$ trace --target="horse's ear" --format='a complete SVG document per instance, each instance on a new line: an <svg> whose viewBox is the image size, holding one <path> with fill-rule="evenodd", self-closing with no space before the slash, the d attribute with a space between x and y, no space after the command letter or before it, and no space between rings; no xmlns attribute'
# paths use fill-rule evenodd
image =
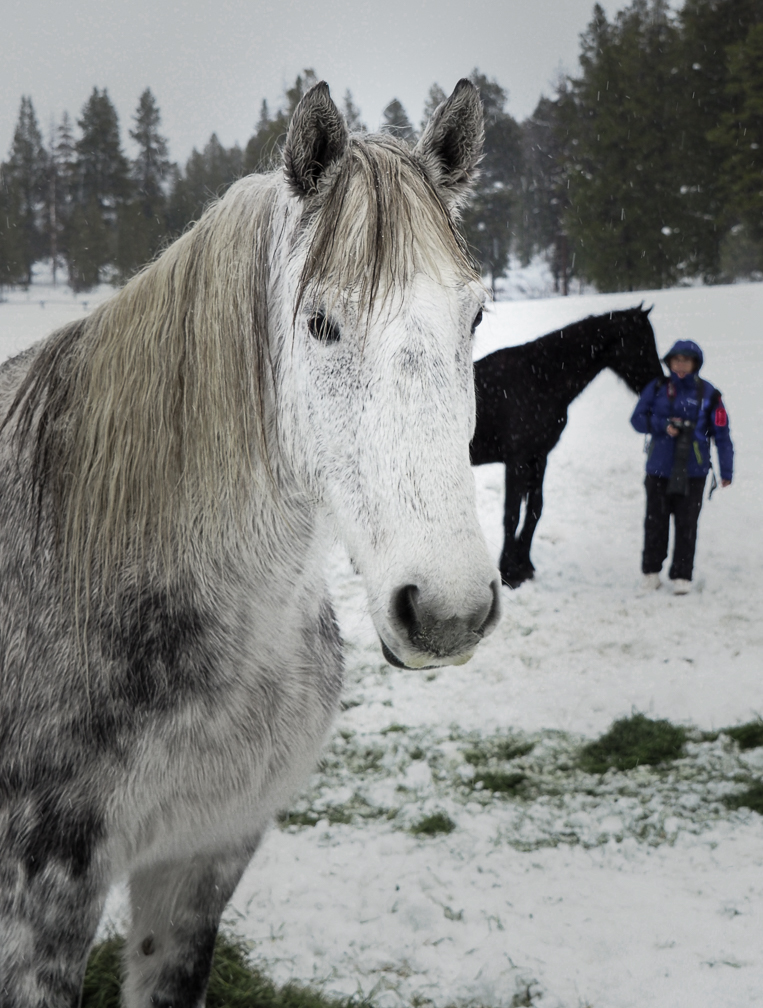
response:
<svg viewBox="0 0 763 1008"><path fill-rule="evenodd" d="M331 98L328 85L323 81L315 85L303 96L293 115L288 132L283 156L286 179L294 193L302 198L312 195L316 192L320 181L329 167L345 153L348 140L348 131L344 119Z"/></svg>
<svg viewBox="0 0 763 1008"><path fill-rule="evenodd" d="M436 109L415 150L428 169L433 178L449 197L449 201L456 205L464 199L477 176L477 166L482 157L484 132L483 113L478 89L466 78L459 81L450 97Z"/></svg>

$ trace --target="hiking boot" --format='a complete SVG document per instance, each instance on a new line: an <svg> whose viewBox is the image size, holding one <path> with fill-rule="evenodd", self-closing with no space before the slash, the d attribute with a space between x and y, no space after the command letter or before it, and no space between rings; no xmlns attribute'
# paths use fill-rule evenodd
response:
<svg viewBox="0 0 763 1008"><path fill-rule="evenodd" d="M684 595L689 593L691 589L691 581L684 579L676 579L672 581L674 595Z"/></svg>
<svg viewBox="0 0 763 1008"><path fill-rule="evenodd" d="M659 589L661 587L661 583L659 573L649 573L643 575L642 588L647 591Z"/></svg>

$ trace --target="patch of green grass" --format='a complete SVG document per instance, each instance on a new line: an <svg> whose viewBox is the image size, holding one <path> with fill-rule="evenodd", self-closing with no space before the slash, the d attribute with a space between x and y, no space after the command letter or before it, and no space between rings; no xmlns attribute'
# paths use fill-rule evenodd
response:
<svg viewBox="0 0 763 1008"><path fill-rule="evenodd" d="M717 731L705 731L697 729L690 741L711 742L715 742L718 738L721 732Z"/></svg>
<svg viewBox="0 0 763 1008"><path fill-rule="evenodd" d="M489 790L495 793L508 794L516 794L518 789L527 778L523 773L513 772L515 773L500 771L485 770L477 773L473 779L474 783L480 782L486 790Z"/></svg>
<svg viewBox="0 0 763 1008"><path fill-rule="evenodd" d="M331 825L342 824L350 824L353 820L352 812L341 806L331 806L319 811L311 809L300 812L282 812L277 817L278 824L284 827L293 826L315 826L320 820L327 820Z"/></svg>
<svg viewBox="0 0 763 1008"><path fill-rule="evenodd" d="M527 754L533 749L535 743L524 743L513 739L499 738L488 738L480 741L471 748L463 751L462 755L467 763L476 766L486 763L491 760L509 761Z"/></svg>
<svg viewBox="0 0 763 1008"><path fill-rule="evenodd" d="M763 719L759 718L738 726L722 729L723 734L727 735L737 742L741 750L745 750L763 746Z"/></svg>
<svg viewBox="0 0 763 1008"><path fill-rule="evenodd" d="M330 825L345 825L367 820L383 818L394 818L398 810L370 804L361 796L356 794L343 804L329 804L317 807L310 807L299 810L284 811L278 814L277 821L280 827L313 827L323 820Z"/></svg>
<svg viewBox="0 0 763 1008"><path fill-rule="evenodd" d="M385 753L382 748L375 746L367 746L365 749L357 753L357 762L353 768L356 772L361 774L371 772L378 769L384 757Z"/></svg>
<svg viewBox="0 0 763 1008"><path fill-rule="evenodd" d="M350 1008L371 1007L368 1003L353 999L333 999L325 997L317 990L291 983L279 989L261 972L249 963L245 944L240 938L220 932L217 939L206 1000L206 1008ZM121 983L121 952L125 940L115 935L101 942L92 950L88 964L83 993L82 1008L119 1008Z"/></svg>
<svg viewBox="0 0 763 1008"><path fill-rule="evenodd" d="M437 812L422 819L417 823L410 827L409 831L414 835L420 835L433 836L439 834L450 834L455 828L456 824L450 817L443 813Z"/></svg>
<svg viewBox="0 0 763 1008"><path fill-rule="evenodd" d="M763 816L763 781L756 781L745 792L724 798L724 804L731 809L737 809L743 807L747 807Z"/></svg>
<svg viewBox="0 0 763 1008"><path fill-rule="evenodd" d="M579 757L579 764L585 772L602 774L612 768L622 771L629 770L642 765L655 765L680 757L687 738L686 730L665 720L653 720L640 713L614 722L609 731L597 740L583 747Z"/></svg>
<svg viewBox="0 0 763 1008"><path fill-rule="evenodd" d="M510 740L500 740L495 743L495 757L501 760L509 761L527 754L534 748L534 743L522 743Z"/></svg>
<svg viewBox="0 0 763 1008"><path fill-rule="evenodd" d="M408 728L405 726L397 723L393 723L388 726L380 731L380 735L386 735L392 733L404 733L408 731Z"/></svg>
<svg viewBox="0 0 763 1008"><path fill-rule="evenodd" d="M121 955L125 940L119 935L112 935L92 948L87 967L82 996L81 1008L119 1008L121 985Z"/></svg>

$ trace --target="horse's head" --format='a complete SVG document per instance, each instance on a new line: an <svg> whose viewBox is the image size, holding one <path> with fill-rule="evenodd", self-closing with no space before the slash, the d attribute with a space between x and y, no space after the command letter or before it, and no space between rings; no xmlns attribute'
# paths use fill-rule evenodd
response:
<svg viewBox="0 0 763 1008"><path fill-rule="evenodd" d="M477 90L465 79L437 110L415 149L389 136L350 136L325 84L317 84L302 100L293 118L284 152L286 252L272 274L283 285L276 375L282 448L305 480L307 491L331 517L366 585L373 619L388 660L403 667L422 667L465 662L499 618L499 580L477 521L469 448L475 414L472 368L472 335L480 319L484 293L453 222L475 172L482 145L482 112Z"/></svg>
<svg viewBox="0 0 763 1008"><path fill-rule="evenodd" d="M610 313L608 327L608 338L603 358L605 365L611 368L619 377L623 379L632 391L638 395L649 382L663 373L656 346L653 328L649 320L651 308L644 310L642 306Z"/></svg>

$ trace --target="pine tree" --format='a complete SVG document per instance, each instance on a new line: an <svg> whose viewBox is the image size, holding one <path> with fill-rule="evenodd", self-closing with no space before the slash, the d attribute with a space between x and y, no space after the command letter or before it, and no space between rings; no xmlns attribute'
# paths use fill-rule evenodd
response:
<svg viewBox="0 0 763 1008"><path fill-rule="evenodd" d="M75 204L67 229L67 247L66 254L69 277L69 284L75 292L87 291L101 283L104 264L111 261L112 235L107 226L100 206L95 196L91 196L87 205Z"/></svg>
<svg viewBox="0 0 763 1008"><path fill-rule="evenodd" d="M763 242L763 24L757 24L750 29L744 41L728 48L729 68L729 79L725 90L736 108L721 115L720 124L709 134L714 147L724 158L721 167L724 190L725 215L729 225L741 225L748 238L757 243ZM758 262L757 268L763 267L763 262ZM736 234L741 234L742 229L738 228Z"/></svg>
<svg viewBox="0 0 763 1008"><path fill-rule="evenodd" d="M517 250L525 265L536 253L544 253L548 256L556 291L567 294L574 269L574 261L564 220L569 206L569 174L574 147L565 112L565 103L569 100L566 79L562 78L557 84L555 96L551 98L541 97L532 116L522 123L523 162L522 181L519 199L521 214L518 220L519 236Z"/></svg>
<svg viewBox="0 0 763 1008"><path fill-rule="evenodd" d="M166 232L165 216L147 218L144 213L142 203L138 197L120 205L117 212L116 231L116 240L114 248L114 264L116 268L116 280L121 283L125 282L144 265L152 259L161 244Z"/></svg>
<svg viewBox="0 0 763 1008"><path fill-rule="evenodd" d="M160 113L152 92L148 88L141 94L134 118L135 128L129 131L138 148L138 156L130 162L130 175L132 183L132 198L122 204L118 211L116 263L120 277L126 279L156 254L167 231L165 186L171 167L166 139L159 133Z"/></svg>
<svg viewBox="0 0 763 1008"><path fill-rule="evenodd" d="M351 92L348 88L345 92L343 100L343 112L346 123L350 132L367 132L367 128L361 118L360 111L354 103Z"/></svg>
<svg viewBox="0 0 763 1008"><path fill-rule="evenodd" d="M686 155L681 149L677 73L673 73L680 55L678 31L664 0L635 0L610 23L597 3L592 21L583 38L580 77L570 82L571 102L567 103L568 127L576 141L570 181L570 207L566 219L579 272L602 290L627 290L668 286L698 270L692 209L682 198L682 170Z"/></svg>
<svg viewBox="0 0 763 1008"><path fill-rule="evenodd" d="M95 87L90 97L83 108L82 118L77 122L83 134L76 144L78 175L78 203L82 206L88 206L91 200L95 200L107 224L112 224L116 215L116 207L129 196L130 192L128 161L122 152L117 113L105 89L101 92Z"/></svg>
<svg viewBox="0 0 763 1008"><path fill-rule="evenodd" d="M496 280L505 273L512 247L518 233L517 221L522 161L522 140L519 125L505 109L508 93L494 80L490 80L476 68L469 77L479 89L483 107L485 127L484 156L480 166L480 175L470 202L463 214L462 225L465 236L484 273L489 276L492 290L495 296Z"/></svg>
<svg viewBox="0 0 763 1008"><path fill-rule="evenodd" d="M48 243L53 282L56 283L56 275L60 257L66 255L66 233L72 211L76 173L76 158L74 137L68 113L64 112L60 123L52 132L49 148L48 163L48 179L45 214L47 221Z"/></svg>
<svg viewBox="0 0 763 1008"><path fill-rule="evenodd" d="M265 171L273 167L274 161L278 158L280 145L285 141L289 121L284 111L278 111L272 119L270 116L267 101L263 100L261 107L259 119L255 128L255 132L248 142L244 152L244 162L243 169L245 174L260 171Z"/></svg>
<svg viewBox="0 0 763 1008"><path fill-rule="evenodd" d="M398 138L412 144L416 138L416 132L402 104L397 98L393 98L391 102L386 106L382 113L383 119L381 128L383 132L391 133Z"/></svg>
<svg viewBox="0 0 763 1008"><path fill-rule="evenodd" d="M763 21L763 0L686 0L678 15L681 35L681 45L676 77L680 85L678 100L678 143L683 154L681 199L693 217L693 237L696 271L709 279L718 278L720 268L720 248L729 223L724 207L728 192L723 178L726 155L723 146L708 141L708 134L720 127L735 110L738 92L728 86L730 81L729 48L743 43L751 27Z"/></svg>
<svg viewBox="0 0 763 1008"><path fill-rule="evenodd" d="M215 198L221 196L232 183L242 176L244 169L244 154L237 144L227 150L220 142L217 135L213 133L202 151L193 150L186 164L183 175L176 175L169 202L168 213L169 226L172 233L180 233L190 221L197 220L206 206Z"/></svg>
<svg viewBox="0 0 763 1008"><path fill-rule="evenodd" d="M14 255L19 257L25 284L32 283L32 265L46 253L44 206L46 198L48 165L46 153L31 99L25 96L21 100L21 105L8 160L4 170L4 183L7 193L8 226L14 228L13 243L15 250Z"/></svg>
<svg viewBox="0 0 763 1008"><path fill-rule="evenodd" d="M70 284L77 290L99 283L107 266L115 262L117 254L117 220L120 209L132 193L127 160L122 152L117 113L105 90L94 89L84 107L79 122L81 136L76 145L77 163L75 205L68 236Z"/></svg>
<svg viewBox="0 0 763 1008"><path fill-rule="evenodd" d="M310 68L305 68L300 76L298 75L293 86L286 89L285 94L287 104L284 113L287 118L289 122L297 106L308 90L318 83L318 78L314 70Z"/></svg>
<svg viewBox="0 0 763 1008"><path fill-rule="evenodd" d="M516 189L521 174L522 156L521 131L517 122L504 108L509 94L494 80L490 80L476 68L469 77L479 90L483 108L485 133L483 158L480 164L481 181L483 185L499 185L508 189Z"/></svg>
<svg viewBox="0 0 763 1008"><path fill-rule="evenodd" d="M149 218L162 214L165 197L165 184L170 168L167 140L158 132L161 118L158 106L150 89L146 88L140 97L138 106L134 118L136 127L128 132L138 147L138 155L131 163L131 176L141 202L144 215Z"/></svg>
<svg viewBox="0 0 763 1008"><path fill-rule="evenodd" d="M439 84L435 83L430 87L425 103L421 123L421 133L425 129L431 117L439 105L446 100L447 96Z"/></svg>
<svg viewBox="0 0 763 1008"><path fill-rule="evenodd" d="M262 101L259 119L255 127L255 132L248 142L244 151L242 169L244 174L272 170L280 156L280 149L285 141L290 120L299 102L306 92L319 81L313 69L307 68L298 74L293 85L284 91L284 103L271 118L267 100Z"/></svg>
<svg viewBox="0 0 763 1008"><path fill-rule="evenodd" d="M17 188L9 184L7 164L0 164L0 295L3 287L27 282L28 277L23 250L23 233L20 225L22 218L18 199L19 195Z"/></svg>

